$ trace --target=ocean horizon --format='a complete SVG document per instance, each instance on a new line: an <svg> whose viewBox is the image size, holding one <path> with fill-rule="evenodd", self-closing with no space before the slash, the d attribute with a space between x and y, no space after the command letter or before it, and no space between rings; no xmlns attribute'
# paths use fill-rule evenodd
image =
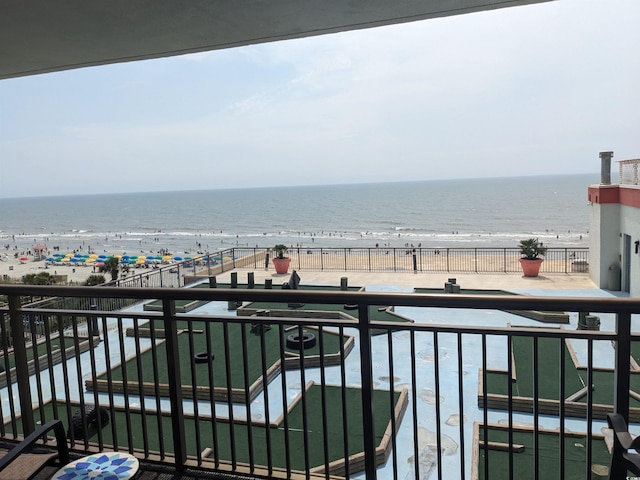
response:
<svg viewBox="0 0 640 480"><path fill-rule="evenodd" d="M212 252L236 246L266 248L278 243L303 247L404 247L408 245L439 248L454 247L516 247L520 238L538 237L549 247L588 246L588 226L587 186L599 182L599 173L588 174L355 184L104 194L0 199L0 240L5 249L20 250L42 243L68 251L90 249L97 252L155 252L161 249L176 253Z"/></svg>

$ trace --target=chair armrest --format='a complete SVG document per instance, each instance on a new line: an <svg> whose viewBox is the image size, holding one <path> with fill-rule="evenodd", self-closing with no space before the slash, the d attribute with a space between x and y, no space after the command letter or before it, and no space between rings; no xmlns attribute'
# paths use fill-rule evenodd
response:
<svg viewBox="0 0 640 480"><path fill-rule="evenodd" d="M64 426L60 420L52 420L41 426L26 437L17 445L8 452L5 456L0 459L0 471L15 460L24 453L50 430L54 431L58 453L58 459L63 465L69 463L69 453Z"/></svg>

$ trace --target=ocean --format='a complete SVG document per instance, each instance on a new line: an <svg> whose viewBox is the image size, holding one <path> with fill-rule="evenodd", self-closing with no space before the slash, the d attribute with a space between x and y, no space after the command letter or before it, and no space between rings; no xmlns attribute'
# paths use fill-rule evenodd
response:
<svg viewBox="0 0 640 480"><path fill-rule="evenodd" d="M565 247L588 246L589 212L587 202L587 186L599 182L599 173L574 175L427 181L394 183L315 186L45 197L0 199L0 243L12 250L27 250L36 244L46 244L49 248L58 247L61 252L86 251L117 253L156 253L163 250L173 254L194 254L198 252L212 252L236 246L266 248L281 243L291 246L314 247L373 247L377 246L445 248L450 247L516 247L521 238L538 237L549 247Z"/></svg>

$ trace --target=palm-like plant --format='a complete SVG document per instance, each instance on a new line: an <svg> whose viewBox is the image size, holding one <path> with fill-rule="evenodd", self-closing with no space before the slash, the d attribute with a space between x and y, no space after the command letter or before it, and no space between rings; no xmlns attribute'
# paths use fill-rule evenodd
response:
<svg viewBox="0 0 640 480"><path fill-rule="evenodd" d="M541 242L536 238L528 238L530 239L521 240L519 246L520 250L521 258L528 260L533 260L537 259L541 256L545 255L547 251L547 247L544 247L542 242Z"/></svg>
<svg viewBox="0 0 640 480"><path fill-rule="evenodd" d="M278 244L274 246L274 250L276 253L277 258L281 259L285 258L284 255L287 252L288 248L286 245L282 244Z"/></svg>

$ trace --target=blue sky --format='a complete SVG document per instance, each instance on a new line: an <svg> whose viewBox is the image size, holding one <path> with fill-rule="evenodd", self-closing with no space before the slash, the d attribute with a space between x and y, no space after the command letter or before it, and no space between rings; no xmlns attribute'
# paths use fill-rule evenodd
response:
<svg viewBox="0 0 640 480"><path fill-rule="evenodd" d="M640 4L637 0L564 0L555 2L178 57L95 67L0 81L0 197L370 182L599 172L598 151L614 150L614 161L640 157L640 65L638 61Z"/></svg>

